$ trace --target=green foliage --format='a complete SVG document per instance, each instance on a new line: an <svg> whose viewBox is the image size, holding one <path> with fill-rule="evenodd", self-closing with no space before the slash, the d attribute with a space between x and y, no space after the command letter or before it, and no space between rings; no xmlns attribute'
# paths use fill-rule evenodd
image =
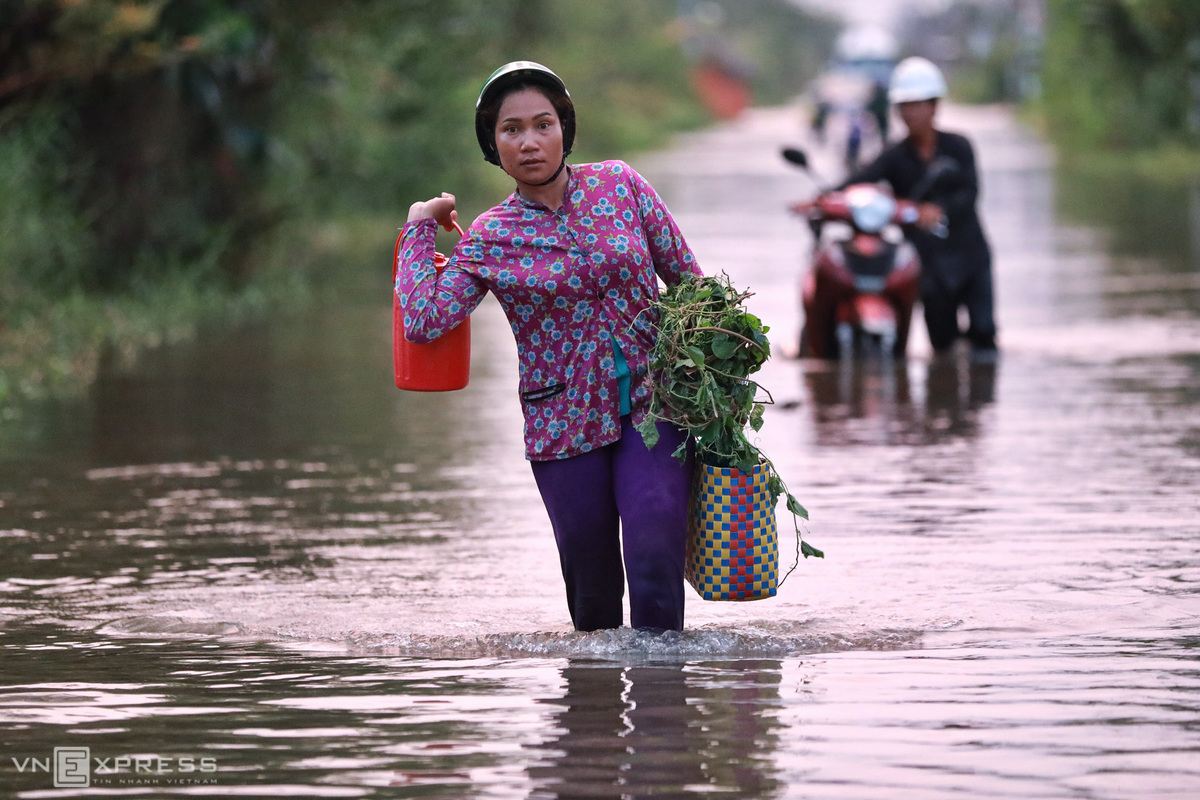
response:
<svg viewBox="0 0 1200 800"><path fill-rule="evenodd" d="M344 9L336 21L304 32L311 68L291 75L279 88L285 98L276 132L289 166L274 177L283 185L302 187L317 213L350 208L398 208L447 190L470 206L487 207L512 185L499 169L483 162L474 134L474 102L485 77L501 63L521 58L542 61L563 76L574 98L579 122L574 161L611 158L661 142L666 133L703 122L687 87L687 63L665 30L673 11L672 2L623 0L600 4L578 0L441 0L402 3L366 2Z"/></svg>
<svg viewBox="0 0 1200 800"><path fill-rule="evenodd" d="M333 4L311 0L269 4L252 0L4 0L7 31L0 42L0 138L28 139L52 128L58 138L54 161L31 160L23 168L53 173L33 177L64 192L93 238L93 251L82 274L66 274L48 264L21 273L44 290L43 280L90 289L120 290L149 265L215 263L219 274L240 281L260 258L253 248L263 233L283 221L390 208L396 217L410 201L448 190L488 206L508 179L482 161L474 140L473 113L477 88L497 64L520 57L541 59L563 73L578 100L580 123L576 158L614 157L660 142L665 133L704 121L687 88L687 62L667 29L675 9L671 0L620 0L602 5L582 0L375 0Z"/></svg>
<svg viewBox="0 0 1200 800"><path fill-rule="evenodd" d="M600 3L578 0L541 0L526 4L526 29L534 33L509 53L514 57L529 57L551 66L567 83L576 106L579 123L575 159L582 161L603 159L661 144L665 133L699 125L706 121L688 86L688 64L673 33L675 2L632 0L610 0Z"/></svg>
<svg viewBox="0 0 1200 800"><path fill-rule="evenodd" d="M687 431L695 441L697 458L707 464L750 472L761 463L768 468L773 501L784 495L793 518L809 519L807 511L788 490L769 459L752 443L746 433L747 425L756 432L762 428L765 404L772 402L769 393L750 377L770 357L769 328L745 309L743 302L751 293L737 290L726 275L719 276L690 276L666 290L652 307L657 315L657 340L649 361L653 384L650 409L637 429L649 449L659 441L655 421L663 419ZM796 536L803 555L823 557L823 553L804 542L797 521ZM679 459L685 457L686 443L674 453ZM757 398L760 391L766 394L764 401Z"/></svg>
<svg viewBox="0 0 1200 800"><path fill-rule="evenodd" d="M650 416L665 419L689 431L694 436L699 457L707 463L750 471L759 463L759 454L743 431L753 418L760 425L764 405L755 400L760 386L748 377L759 369L771 354L766 325L741 305L749 293L739 292L723 277L688 278L665 291L655 307L658 312L657 344L651 358L651 373L657 375ZM644 424L646 434L653 430L653 419Z"/></svg>
<svg viewBox="0 0 1200 800"><path fill-rule="evenodd" d="M494 46L504 15L486 13L481 0L447 0L438 3L423 1L402 3L366 2L340 7L337 17L289 30L289 38L302 50L282 73L275 89L278 103L272 127L276 158L271 176L273 194L287 201L294 216L316 218L353 209L391 209L398 217L400 204L448 190L466 194L480 189L482 171L472 128L473 86L498 57Z"/></svg>
<svg viewBox="0 0 1200 800"><path fill-rule="evenodd" d="M1042 80L1044 94L1041 109L1052 137L1060 144L1081 149L1139 149L1174 142L1200 143L1200 5L1191 0L1049 0Z"/></svg>
<svg viewBox="0 0 1200 800"><path fill-rule="evenodd" d="M36 110L21 126L0 126L0 175L4 176L5 191L0 192L0 305L11 315L23 299L22 287L27 281L59 294L80 283L88 267L93 250L91 230L77 211L78 190L66 158L70 148L69 136L59 122L55 107Z"/></svg>
<svg viewBox="0 0 1200 800"><path fill-rule="evenodd" d="M6 35L0 39L0 146L14 147L40 131L48 132L53 148L52 158L24 165L35 185L55 185L54 207L68 201L78 222L66 229L87 228L87 261L68 272L54 268L51 259L22 268L22 277L40 291L122 290L179 263L192 271L221 254L219 269L233 278L245 273L250 244L270 214L256 191L256 170L264 152L264 136L251 119L266 103L261 97L270 72L271 39L266 22L250 2L72 0L8 0Z"/></svg>
<svg viewBox="0 0 1200 800"><path fill-rule="evenodd" d="M0 173L6 188L0 199L0 354L9 382L25 391L67 363L85 377L108 336L147 341L133 326L99 323L78 328L102 339L87 344L70 329L57 336L43 326L58 301L94 319L108 319L112 304L162 287L163 308L179 307L180 319L193 320L192 309L218 310L221 291L233 307L259 285L289 284L338 248L342 285L377 267L377 255L388 243L374 242L355 220L370 217L376 236L393 230L410 202L446 190L459 194L467 214L512 189L506 177L480 158L473 131L474 96L487 73L507 59L539 57L561 69L580 101L580 154L613 157L658 141L671 129L701 122L686 90L686 61L663 30L674 9L670 0L625 1L615 18L583 0L544 3L533 0L363 0L356 2L229 0L0 0ZM132 299L122 317L152 320L153 310ZM272 264L283 264L286 281L260 280L255 276ZM184 300L178 286L196 287L198 301ZM61 355L69 346L79 347L80 358ZM71 383L47 377L46 387ZM583 52L604 53L590 64Z"/></svg>

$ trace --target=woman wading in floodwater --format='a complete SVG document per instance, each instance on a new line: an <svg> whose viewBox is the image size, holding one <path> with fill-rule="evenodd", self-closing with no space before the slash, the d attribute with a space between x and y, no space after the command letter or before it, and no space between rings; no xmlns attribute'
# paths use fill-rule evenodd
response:
<svg viewBox="0 0 1200 800"><path fill-rule="evenodd" d="M403 231L397 282L406 336L415 343L433 340L466 318L489 290L499 299L516 338L526 450L556 538L572 622L581 632L621 626L623 619L622 598L627 577L633 628L681 631L684 619L684 559L692 459L682 464L671 455L686 435L668 423L657 424L662 440L649 451L635 429L649 406L648 357L656 339L650 303L658 297L658 277L670 285L700 270L676 223L652 187L628 165L618 161L566 166L575 135L575 110L562 80L546 67L532 62L513 62L500 68L486 81L476 104L476 133L486 161L499 165L516 183L516 192L474 220L440 275L433 266L436 228L457 219L454 195L446 194L412 205Z"/></svg>

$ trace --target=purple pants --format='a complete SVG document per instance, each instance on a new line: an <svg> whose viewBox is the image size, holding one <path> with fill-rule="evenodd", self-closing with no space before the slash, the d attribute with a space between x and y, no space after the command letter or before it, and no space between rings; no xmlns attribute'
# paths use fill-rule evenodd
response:
<svg viewBox="0 0 1200 800"><path fill-rule="evenodd" d="M660 441L649 451L628 417L624 416L620 440L598 450L562 460L531 462L534 476L552 524L566 587L568 607L575 630L586 631L619 627L623 620L622 601L626 577L629 584L631 627L652 630L682 630L684 617L684 565L693 455L682 464L671 455L687 434L671 425L659 422Z"/></svg>

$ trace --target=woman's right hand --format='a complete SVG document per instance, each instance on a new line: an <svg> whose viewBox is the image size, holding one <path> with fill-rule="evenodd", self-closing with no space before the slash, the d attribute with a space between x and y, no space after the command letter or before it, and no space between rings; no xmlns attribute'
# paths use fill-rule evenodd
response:
<svg viewBox="0 0 1200 800"><path fill-rule="evenodd" d="M444 192L439 196L426 201L413 203L409 210L408 221L411 222L419 219L432 218L440 225L448 230L453 228L457 221L456 200L455 196L449 193Z"/></svg>

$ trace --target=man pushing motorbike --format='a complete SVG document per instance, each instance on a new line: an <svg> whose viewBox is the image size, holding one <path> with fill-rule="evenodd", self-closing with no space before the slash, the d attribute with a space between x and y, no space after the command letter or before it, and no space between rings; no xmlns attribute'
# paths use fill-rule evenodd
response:
<svg viewBox="0 0 1200 800"><path fill-rule="evenodd" d="M890 77L888 94L907 129L907 138L885 149L874 161L851 175L843 185L887 181L897 197L917 200L915 219L905 228L921 259L920 293L931 344L937 353L947 351L964 332L959 328L958 309L965 306L970 324L964 334L971 346L972 359L978 362L994 362L997 356L996 331L990 248L975 208L979 189L973 147L964 136L935 129L934 120L940 99L946 95L946 82L940 70L927 59L912 57L899 62Z"/></svg>

